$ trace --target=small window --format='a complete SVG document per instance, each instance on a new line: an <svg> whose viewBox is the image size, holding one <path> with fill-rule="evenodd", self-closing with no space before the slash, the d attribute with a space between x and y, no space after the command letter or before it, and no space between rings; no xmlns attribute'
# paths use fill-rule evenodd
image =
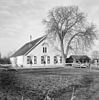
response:
<svg viewBox="0 0 99 100"><path fill-rule="evenodd" d="M54 64L58 63L58 61L57 56L54 56Z"/></svg>
<svg viewBox="0 0 99 100"><path fill-rule="evenodd" d="M60 63L62 63L62 56L60 56Z"/></svg>
<svg viewBox="0 0 99 100"><path fill-rule="evenodd" d="M47 47L45 47L45 53L47 53Z"/></svg>
<svg viewBox="0 0 99 100"><path fill-rule="evenodd" d="M50 56L47 56L47 63L50 64Z"/></svg>
<svg viewBox="0 0 99 100"><path fill-rule="evenodd" d="M43 47L43 53L47 53L47 47Z"/></svg>
<svg viewBox="0 0 99 100"><path fill-rule="evenodd" d="M43 54L45 52L45 48L43 46Z"/></svg>
<svg viewBox="0 0 99 100"><path fill-rule="evenodd" d="M31 62L31 57L29 56L27 56L27 64L30 64Z"/></svg>
<svg viewBox="0 0 99 100"><path fill-rule="evenodd" d="M38 57L34 56L34 64L37 64L37 58Z"/></svg>

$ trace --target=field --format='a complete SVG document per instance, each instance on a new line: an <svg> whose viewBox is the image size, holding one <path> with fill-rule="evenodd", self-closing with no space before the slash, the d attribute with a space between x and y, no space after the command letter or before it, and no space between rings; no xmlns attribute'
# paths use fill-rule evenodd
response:
<svg viewBox="0 0 99 100"><path fill-rule="evenodd" d="M96 70L85 69L73 68L47 68L45 69L19 69L15 71L16 70L7 70L1 69L0 72L0 86L1 98L7 97L8 99L9 100L22 100L22 95L24 98L24 100L26 100L26 98L30 98L30 100L44 100L44 97L48 90L49 90L49 96L54 98L56 100L70 100L72 93L72 89L67 87L70 86L73 84L79 85L79 79L80 81L83 77L84 76L88 76L89 78L93 78L93 82L90 87L90 89L92 92L88 93L88 97L90 93L93 97L92 96L92 100L99 100L99 72ZM77 91L75 94L76 96L79 90L79 94L80 96L78 96L80 100L88 100L81 97L81 95L83 93L80 93L82 90L77 89ZM84 93L83 94L85 96L84 94L85 93L84 91L85 87L83 90ZM77 100L79 99L74 99ZM1 100L3 100L2 98ZM91 100L90 98L89 100Z"/></svg>

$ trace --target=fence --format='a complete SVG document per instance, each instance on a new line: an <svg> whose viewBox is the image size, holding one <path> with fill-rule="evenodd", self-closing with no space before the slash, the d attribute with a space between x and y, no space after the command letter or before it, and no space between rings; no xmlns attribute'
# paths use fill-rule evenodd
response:
<svg viewBox="0 0 99 100"><path fill-rule="evenodd" d="M90 67L90 63L65 63L66 66L77 68L86 68Z"/></svg>

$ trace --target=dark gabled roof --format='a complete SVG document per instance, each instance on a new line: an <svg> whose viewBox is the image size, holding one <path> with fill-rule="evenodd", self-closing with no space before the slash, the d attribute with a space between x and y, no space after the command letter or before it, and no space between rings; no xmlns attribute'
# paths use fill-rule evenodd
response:
<svg viewBox="0 0 99 100"><path fill-rule="evenodd" d="M30 50L33 48L34 49L33 47L35 47L46 38L46 36L42 36L44 37L41 37L32 41L27 43L24 45L11 56L12 57L20 56L25 54Z"/></svg>
<svg viewBox="0 0 99 100"><path fill-rule="evenodd" d="M86 55L72 55L68 58L72 58L77 60L82 59L89 59L90 61L90 58Z"/></svg>

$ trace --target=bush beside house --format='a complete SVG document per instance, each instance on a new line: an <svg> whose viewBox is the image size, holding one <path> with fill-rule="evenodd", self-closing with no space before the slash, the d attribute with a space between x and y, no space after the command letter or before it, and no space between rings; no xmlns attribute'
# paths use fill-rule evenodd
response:
<svg viewBox="0 0 99 100"><path fill-rule="evenodd" d="M10 59L5 57L6 58L0 58L0 64L11 64Z"/></svg>

